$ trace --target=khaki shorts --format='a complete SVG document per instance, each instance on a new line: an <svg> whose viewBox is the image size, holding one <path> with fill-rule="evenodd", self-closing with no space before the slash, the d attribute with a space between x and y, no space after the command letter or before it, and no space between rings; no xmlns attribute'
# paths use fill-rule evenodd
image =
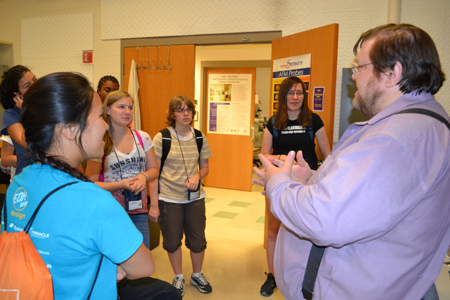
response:
<svg viewBox="0 0 450 300"><path fill-rule="evenodd" d="M195 253L199 253L205 250L207 242L206 241L205 230L206 226L205 203L204 198L184 204L179 204L159 201L160 216L158 221L160 226L163 238L163 248L170 253L174 253L182 244L183 230L185 234L185 244L188 249Z"/></svg>

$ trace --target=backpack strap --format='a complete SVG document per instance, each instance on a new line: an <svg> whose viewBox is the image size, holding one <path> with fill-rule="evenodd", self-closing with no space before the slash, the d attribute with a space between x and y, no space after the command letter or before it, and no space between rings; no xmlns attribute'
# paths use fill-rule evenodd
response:
<svg viewBox="0 0 450 300"><path fill-rule="evenodd" d="M102 157L102 162L99 176L99 180L100 182L104 182L104 165L106 157L104 154Z"/></svg>
<svg viewBox="0 0 450 300"><path fill-rule="evenodd" d="M313 146L315 147L314 140L314 133L312 125L312 123L309 123L307 129L307 130L309 133Z"/></svg>
<svg viewBox="0 0 450 300"><path fill-rule="evenodd" d="M47 194L41 201L35 210L33 214L28 222L25 227L24 230L27 234L31 227L32 223L33 223L36 216L42 206L47 199L56 192L66 187L77 183L77 181L73 182L71 182L60 186L56 188ZM5 204L5 208L6 210L6 206ZM6 205L6 200L5 203Z"/></svg>
<svg viewBox="0 0 450 300"><path fill-rule="evenodd" d="M168 128L165 128L160 131L160 132L162 135L162 149L161 162L160 167L159 174L161 174L164 164L165 160L166 160L171 147L171 140L172 142L170 131Z"/></svg>
<svg viewBox="0 0 450 300"><path fill-rule="evenodd" d="M271 120L272 125L273 129L273 137L276 137L277 139L278 135L278 131L276 127L275 121L275 117L272 117Z"/></svg>
<svg viewBox="0 0 450 300"><path fill-rule="evenodd" d="M166 160L171 147L171 140L172 142L170 131L168 128L163 128L160 132L162 136L162 151L160 164L159 175L161 175L165 160ZM160 194L160 183L158 179L158 194Z"/></svg>
<svg viewBox="0 0 450 300"><path fill-rule="evenodd" d="M450 123L442 116L432 111L426 109L418 108L409 108L411 109L406 109L398 112L395 114L399 114L412 113L421 114L429 116L434 118L445 124L450 131Z"/></svg>
<svg viewBox="0 0 450 300"><path fill-rule="evenodd" d="M314 129L312 128L312 124L310 124L312 123L308 124L308 128L307 129L309 133L310 138L311 136L311 141L315 147L314 142Z"/></svg>
<svg viewBox="0 0 450 300"><path fill-rule="evenodd" d="M137 137L145 153L144 145L143 141L138 131L133 129L133 131Z"/></svg>
<svg viewBox="0 0 450 300"><path fill-rule="evenodd" d="M98 277L100 271L103 258L103 253L99 262L99 264L94 280L89 294L87 300L89 300L93 291L94 287Z"/></svg>
<svg viewBox="0 0 450 300"><path fill-rule="evenodd" d="M198 151L199 156L198 158L199 176L200 174L200 166L201 152L203 144L203 137L202 132L194 128L195 137ZM200 178L200 180L199 185L203 184L202 183ZM200 189L200 186L199 187ZM189 197L189 194L188 195ZM189 198L188 199L189 201Z"/></svg>
<svg viewBox="0 0 450 300"><path fill-rule="evenodd" d="M317 169L318 167L318 159L316 154L315 153L315 148L316 146L314 142L314 132L312 124L312 122L308 124L308 125L305 129L308 134L309 132L310 140L310 146L312 150L313 154L313 159L312 163L315 164L311 167L314 169Z"/></svg>
<svg viewBox="0 0 450 300"><path fill-rule="evenodd" d="M6 209L7 211L6 206L6 196L5 199L3 209L3 217L4 227L4 231L6 231L7 220ZM0 229L1 231L1 227Z"/></svg>
<svg viewBox="0 0 450 300"><path fill-rule="evenodd" d="M279 133L277 127L276 129L275 119L274 115L272 118L271 116L272 130L272 149L273 149L277 148L278 142L278 137Z"/></svg>
<svg viewBox="0 0 450 300"><path fill-rule="evenodd" d="M199 155L199 157L198 162L200 163L201 152L203 144L203 137L202 132L194 128L195 135L197 147Z"/></svg>

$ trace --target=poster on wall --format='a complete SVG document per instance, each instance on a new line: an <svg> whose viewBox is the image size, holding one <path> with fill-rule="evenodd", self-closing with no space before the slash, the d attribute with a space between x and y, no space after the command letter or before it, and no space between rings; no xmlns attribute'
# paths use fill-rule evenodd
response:
<svg viewBox="0 0 450 300"><path fill-rule="evenodd" d="M249 125L250 123L252 91L252 74L210 74L208 80L209 84L208 91L208 121L207 132L211 133L241 135L250 135L250 130Z"/></svg>
<svg viewBox="0 0 450 300"><path fill-rule="evenodd" d="M309 93L310 78L311 58L311 54L306 54L304 55L290 57L274 60L273 65L273 75L272 102L271 108L272 110L272 114L275 114L278 108L278 95L281 83L285 78L293 76L299 77L305 83L306 87L305 95L304 99L307 101Z"/></svg>
<svg viewBox="0 0 450 300"><path fill-rule="evenodd" d="M323 111L323 107L324 97L325 88L323 87L314 87L313 98L313 110L316 111Z"/></svg>

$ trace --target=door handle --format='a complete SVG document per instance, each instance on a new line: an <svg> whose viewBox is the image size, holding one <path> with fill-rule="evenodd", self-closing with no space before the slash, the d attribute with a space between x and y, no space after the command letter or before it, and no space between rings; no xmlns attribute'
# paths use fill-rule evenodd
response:
<svg viewBox="0 0 450 300"><path fill-rule="evenodd" d="M250 130L250 141L253 142L254 142L255 136L255 126L253 125L251 125Z"/></svg>

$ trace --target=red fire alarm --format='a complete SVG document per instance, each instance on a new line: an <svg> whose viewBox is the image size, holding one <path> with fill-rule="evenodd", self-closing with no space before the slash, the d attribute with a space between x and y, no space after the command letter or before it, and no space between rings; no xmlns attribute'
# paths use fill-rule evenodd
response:
<svg viewBox="0 0 450 300"><path fill-rule="evenodd" d="M83 51L83 63L92 63L93 61L93 51L91 50L86 50L88 51Z"/></svg>

